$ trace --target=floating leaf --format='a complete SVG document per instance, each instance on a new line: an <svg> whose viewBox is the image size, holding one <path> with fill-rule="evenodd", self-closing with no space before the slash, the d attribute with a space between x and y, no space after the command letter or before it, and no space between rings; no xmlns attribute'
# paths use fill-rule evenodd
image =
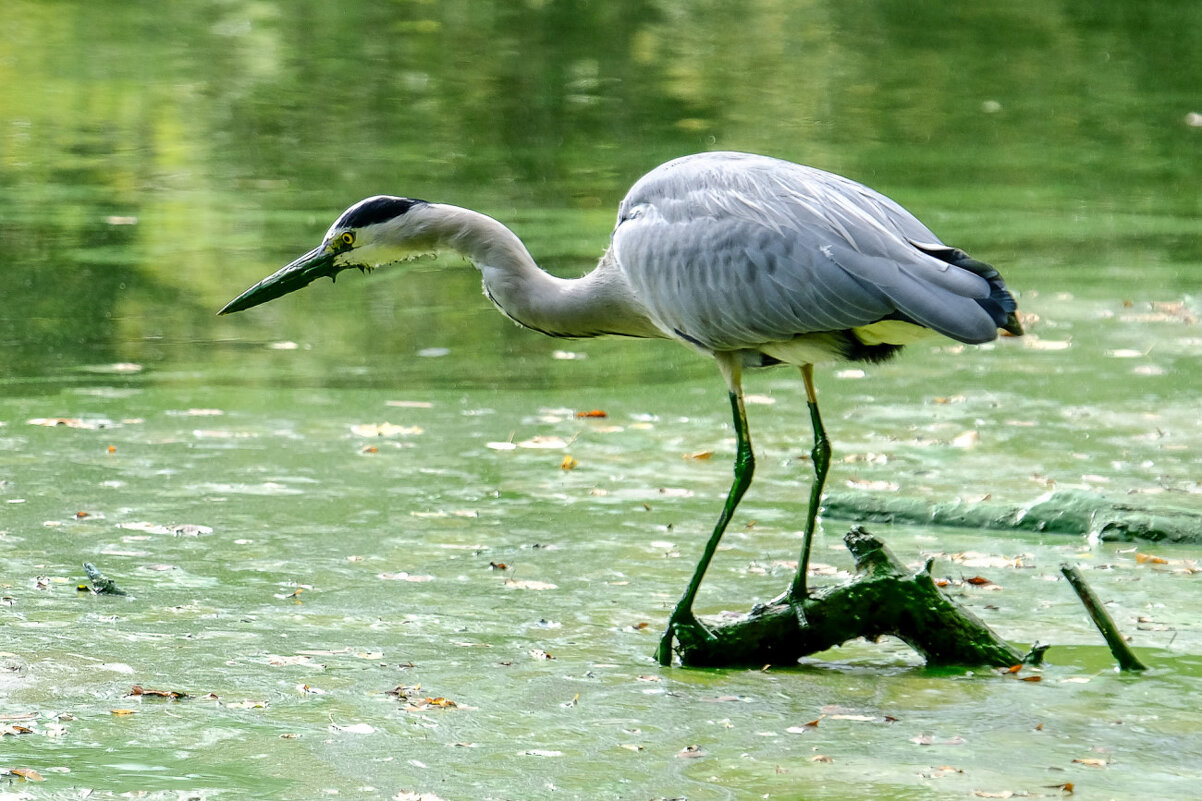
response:
<svg viewBox="0 0 1202 801"><path fill-rule="evenodd" d="M88 421L78 418L67 418L55 417L53 418L35 418L27 421L27 424L48 427L63 427L90 430L106 427L106 423L95 421Z"/></svg>
<svg viewBox="0 0 1202 801"><path fill-rule="evenodd" d="M140 685L134 685L126 697L153 697L177 700L188 697L186 693L177 691L168 691L147 689Z"/></svg>
<svg viewBox="0 0 1202 801"><path fill-rule="evenodd" d="M1071 761L1076 764L1080 764L1087 767L1096 768L1105 768L1108 764L1105 759L1095 758L1076 758Z"/></svg>
<svg viewBox="0 0 1202 801"><path fill-rule="evenodd" d="M414 583L421 583L433 581L435 577L428 575L414 574L410 574L404 571L399 572L386 572L378 574L378 578L386 580L404 581Z"/></svg>
<svg viewBox="0 0 1202 801"><path fill-rule="evenodd" d="M551 590L558 589L557 585L545 582L533 580L524 580L508 579L504 582L506 587L517 589L536 590Z"/></svg>
<svg viewBox="0 0 1202 801"><path fill-rule="evenodd" d="M690 460L710 460L715 453L711 450L704 450L684 454L682 458Z"/></svg>
<svg viewBox="0 0 1202 801"><path fill-rule="evenodd" d="M517 443L517 447L532 449L557 449L567 447L568 443L558 436L539 435Z"/></svg>
<svg viewBox="0 0 1202 801"><path fill-rule="evenodd" d="M575 469L579 464L578 460L573 457L569 454L565 454L560 464L560 468L565 471L569 471Z"/></svg>
<svg viewBox="0 0 1202 801"><path fill-rule="evenodd" d="M369 437L413 436L423 434L424 430L418 426L400 426L385 422L373 424L360 424L351 426L352 432L358 436Z"/></svg>
<svg viewBox="0 0 1202 801"><path fill-rule="evenodd" d="M607 418L608 414L604 411L596 409L584 411L577 411L574 415L578 418Z"/></svg>
<svg viewBox="0 0 1202 801"><path fill-rule="evenodd" d="M968 430L954 437L951 443L953 447L962 448L969 448L978 444L980 439L980 435L978 431L974 430Z"/></svg>

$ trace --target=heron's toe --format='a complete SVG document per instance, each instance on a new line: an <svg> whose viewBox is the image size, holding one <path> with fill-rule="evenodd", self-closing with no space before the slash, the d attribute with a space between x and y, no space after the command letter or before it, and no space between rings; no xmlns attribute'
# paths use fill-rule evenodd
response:
<svg viewBox="0 0 1202 801"><path fill-rule="evenodd" d="M663 666L671 664L674 641L679 644L678 651L682 652L712 646L717 640L714 634L695 617L692 611L680 613L674 613L661 640L656 653L656 659Z"/></svg>

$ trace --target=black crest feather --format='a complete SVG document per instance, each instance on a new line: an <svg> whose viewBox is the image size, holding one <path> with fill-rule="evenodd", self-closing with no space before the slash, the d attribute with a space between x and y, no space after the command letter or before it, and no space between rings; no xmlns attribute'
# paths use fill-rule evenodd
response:
<svg viewBox="0 0 1202 801"><path fill-rule="evenodd" d="M386 221L405 214L415 206L425 204L425 200L387 196L376 196L359 202L346 211L336 222L336 227L356 229Z"/></svg>

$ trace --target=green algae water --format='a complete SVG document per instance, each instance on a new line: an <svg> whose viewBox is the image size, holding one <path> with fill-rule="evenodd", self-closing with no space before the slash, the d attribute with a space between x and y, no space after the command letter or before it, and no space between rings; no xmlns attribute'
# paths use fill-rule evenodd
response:
<svg viewBox="0 0 1202 801"><path fill-rule="evenodd" d="M881 524L870 527L916 569L930 556L949 593L1014 644L1051 643L1043 672L928 671L901 642L855 643L796 665L752 670L661 670L650 656L727 492L734 447L724 387L713 365L668 342L556 341L514 327L481 297L478 273L450 257L320 284L247 313L219 319L214 312L245 287L312 247L338 212L362 196L388 192L472 206L509 224L550 272L578 276L603 252L620 197L639 175L669 157L715 148L763 152L846 174L899 200L946 240L999 267L1019 296L1029 335L976 348L931 339L886 366L822 368L817 377L834 456L829 491L1022 505L1053 489L1092 491L1143 508L1202 508L1202 431L1198 424L1202 216L1197 85L1202 12L1174 3L952 9L931 4L651 3L178 3L151 13L132 5L7 3L0 48L0 754L0 799L148 798L737 799L915 799L976 797L1195 798L1202 749L1194 699L1202 689L1198 545L1098 542L1075 536ZM758 473L702 589L698 612L717 617L775 597L790 579L809 490L809 424L799 378L785 369L747 378ZM1151 671L1122 676L1058 569L1078 563ZM817 584L850 580L844 521L827 517L814 549ZM92 595L82 563L93 563L127 595Z"/></svg>

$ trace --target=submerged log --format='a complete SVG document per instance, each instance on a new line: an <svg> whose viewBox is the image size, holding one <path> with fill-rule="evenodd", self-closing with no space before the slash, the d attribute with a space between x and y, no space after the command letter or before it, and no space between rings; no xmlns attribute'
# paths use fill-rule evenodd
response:
<svg viewBox="0 0 1202 801"><path fill-rule="evenodd" d="M1028 504L1016 506L990 502L967 503L959 502L928 504L918 499L865 493L838 493L825 496L823 514L826 519L842 519L860 522L892 522L924 525L944 525L980 529L1013 530L1095 536L1104 541L1150 541L1202 543L1202 511L1166 505L1142 507L1124 501L1117 501L1100 494L1076 490L1058 490L1043 495Z"/></svg>
<svg viewBox="0 0 1202 801"><path fill-rule="evenodd" d="M712 637L678 636L678 653L684 666L703 667L794 664L798 659L860 637L874 640L887 634L898 637L917 651L930 666L978 666L1009 667L1024 661L1024 655L998 637L972 613L947 598L930 577L930 562L911 575L879 539L857 526L843 538L862 575L853 582L817 592L811 597L794 605L782 600L754 608L745 618L709 629Z"/></svg>

